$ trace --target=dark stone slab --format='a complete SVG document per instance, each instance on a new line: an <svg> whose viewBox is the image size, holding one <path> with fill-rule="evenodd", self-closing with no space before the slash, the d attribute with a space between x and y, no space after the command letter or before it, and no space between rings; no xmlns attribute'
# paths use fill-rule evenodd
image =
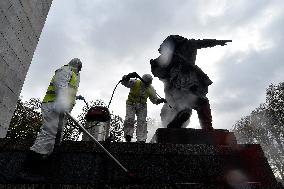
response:
<svg viewBox="0 0 284 189"><path fill-rule="evenodd" d="M156 130L156 132L151 141L151 143L161 143L182 144L202 144L223 145L233 145L237 144L236 138L235 137L233 133L228 131L228 130L219 129L215 129L215 130L211 132L207 132L201 129L181 128L160 128Z"/></svg>
<svg viewBox="0 0 284 189"><path fill-rule="evenodd" d="M194 183L174 183L170 184L114 184L84 184L86 185L78 184L69 185L65 184L0 184L0 188L3 189L92 189L96 188L101 189L180 189L184 188L193 189L275 189L272 187L266 188L261 186L259 183L248 183L244 185L240 185L238 188L231 186L230 186L223 184L214 184ZM281 186L275 186L279 189L280 189Z"/></svg>
<svg viewBox="0 0 284 189"><path fill-rule="evenodd" d="M110 188L137 188L144 186L147 188L174 188L173 185L177 184L190 188L228 188L241 184L256 188L264 187L268 188L277 187L277 182L267 162L259 145L231 145L185 144L175 144L157 143L151 144L129 143L102 143L130 172L135 174L135 179L130 179L126 173L92 142L74 142L68 141L62 143L60 147L43 163L41 174L46 179L38 183L47 183L55 185L65 185L71 188L78 184L82 189L86 186L107 186ZM5 184L11 184L16 183L23 172L23 163L27 155L29 145L25 144L7 144L0 150L0 183ZM36 185L40 189L43 185ZM213 187L206 187L211 184Z"/></svg>

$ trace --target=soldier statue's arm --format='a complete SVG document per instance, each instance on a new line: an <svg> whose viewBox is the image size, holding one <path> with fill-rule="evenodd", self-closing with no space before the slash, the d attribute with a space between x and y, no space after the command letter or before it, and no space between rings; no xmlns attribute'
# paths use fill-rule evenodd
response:
<svg viewBox="0 0 284 189"><path fill-rule="evenodd" d="M228 42L232 42L232 40L224 40L208 39L196 39L198 40L194 39L189 39L190 42L194 44L194 46L198 49L212 47L219 45L224 46L225 44L226 46Z"/></svg>

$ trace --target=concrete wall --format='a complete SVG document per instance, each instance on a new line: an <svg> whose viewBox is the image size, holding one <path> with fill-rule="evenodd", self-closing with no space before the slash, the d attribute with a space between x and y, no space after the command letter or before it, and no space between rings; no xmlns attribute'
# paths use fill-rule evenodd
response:
<svg viewBox="0 0 284 189"><path fill-rule="evenodd" d="M17 100L19 96L36 47L43 27L52 2L52 0L0 0L0 138L4 138L8 129L10 121L17 103Z"/></svg>

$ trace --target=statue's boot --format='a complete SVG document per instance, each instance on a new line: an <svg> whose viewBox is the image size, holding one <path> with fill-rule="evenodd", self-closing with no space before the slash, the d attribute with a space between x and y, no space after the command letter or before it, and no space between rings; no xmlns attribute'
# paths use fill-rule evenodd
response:
<svg viewBox="0 0 284 189"><path fill-rule="evenodd" d="M198 116L201 128L205 131L212 131L214 130L212 126L212 118L210 106L209 101L207 98L201 98L199 101L197 111Z"/></svg>
<svg viewBox="0 0 284 189"><path fill-rule="evenodd" d="M191 112L187 110L182 110L184 111L180 111L176 117L167 125L167 128L181 128L183 124L184 123L190 118Z"/></svg>

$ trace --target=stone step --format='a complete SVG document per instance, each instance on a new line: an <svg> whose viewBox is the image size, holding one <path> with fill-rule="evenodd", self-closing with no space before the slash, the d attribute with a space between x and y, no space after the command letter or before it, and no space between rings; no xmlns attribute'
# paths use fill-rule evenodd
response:
<svg viewBox="0 0 284 189"><path fill-rule="evenodd" d="M151 143L161 143L182 144L201 144L222 145L236 145L237 143L236 137L234 136L233 132L229 132L228 130L222 129L215 129L214 131L208 132L205 131L201 129L183 128L158 128L155 133L151 140Z"/></svg>
<svg viewBox="0 0 284 189"><path fill-rule="evenodd" d="M207 184L201 183L174 183L170 184L0 184L0 188L3 189L96 189L94 188L103 189L181 189L185 188L190 189L280 189L281 186L272 187L264 187L259 184L261 183L245 183L241 185L233 185L218 183Z"/></svg>
<svg viewBox="0 0 284 189"><path fill-rule="evenodd" d="M162 144L158 143L154 144L128 143L105 143L101 142L124 166L138 177L139 183L143 183L155 185L174 183L226 183L230 184L251 183L259 183L263 186L268 187L276 186L277 182L269 166L259 145L232 145L180 144ZM56 149L51 157L43 164L41 174L50 177L45 183L71 185L80 184L85 185L94 184L98 185L103 184L129 184L137 181L128 177L126 173L122 170L99 148L93 142L76 142L66 141L61 144L60 148ZM28 152L28 148L31 144L6 144L0 148L0 183L10 184L19 182L18 178L22 178L23 168L23 164Z"/></svg>

